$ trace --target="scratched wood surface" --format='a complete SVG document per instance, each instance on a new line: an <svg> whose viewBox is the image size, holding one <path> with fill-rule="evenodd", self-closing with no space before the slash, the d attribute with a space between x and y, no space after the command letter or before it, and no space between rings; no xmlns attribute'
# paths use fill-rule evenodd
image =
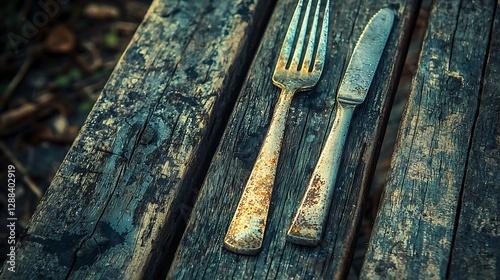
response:
<svg viewBox="0 0 500 280"><path fill-rule="evenodd" d="M225 279L229 278L284 279L318 279L343 278L347 273L356 233L363 211L363 203L370 184L396 84L404 61L411 28L418 12L418 1L332 1L331 6L329 41L324 72L315 91L296 94L292 104L277 173L262 251L256 256L243 256L232 253L223 248L223 239L266 132L279 91L272 83L271 76L278 53L296 3L292 0L283 0L278 2L249 73L200 192L167 278L172 279ZM370 91L365 102L355 111L346 145L337 186L334 192L333 206L328 217L328 224L321 245L313 248L294 245L285 241L285 235L313 169L324 141L335 115L335 92L354 45L370 17L382 7L392 7L396 15L394 27Z"/></svg>
<svg viewBox="0 0 500 280"><path fill-rule="evenodd" d="M370 242L362 271L362 279L498 279L500 264L499 204L500 184L500 106L498 77L500 48L499 14L496 1L434 1L427 34L405 114L402 122L387 184Z"/></svg>
<svg viewBox="0 0 500 280"><path fill-rule="evenodd" d="M188 217L186 200L192 198L193 187L200 184L223 128L223 120L230 110L251 60L271 8L272 1L248 0L201 1L176 1L156 0L104 89L82 130L37 209L16 251L16 274L4 270L1 279L40 279L95 278L116 279L165 276L173 239L182 232L184 220Z"/></svg>
<svg viewBox="0 0 500 280"><path fill-rule="evenodd" d="M468 278L483 279L500 279L500 93L500 7L497 3L487 63L484 74L483 88L480 94L480 101L477 115L474 126L473 137L468 158L467 171L462 191L459 216L451 259L451 264L449 273L450 279Z"/></svg>

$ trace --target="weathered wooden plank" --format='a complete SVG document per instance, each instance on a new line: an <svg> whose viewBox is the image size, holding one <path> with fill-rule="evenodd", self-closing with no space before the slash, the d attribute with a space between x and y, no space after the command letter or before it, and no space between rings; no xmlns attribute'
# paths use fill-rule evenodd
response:
<svg viewBox="0 0 500 280"><path fill-rule="evenodd" d="M500 83L499 79L500 71L500 7L497 3L496 9L494 27L489 48L489 54L482 91L479 97L480 101L477 118L475 122L472 144L468 159L467 170L460 207L458 226L451 257L451 264L448 274L450 279L500 279L500 121Z"/></svg>
<svg viewBox="0 0 500 280"><path fill-rule="evenodd" d="M158 0L153 2L147 15L102 93L88 119L39 206L17 248L16 274L4 271L0 278L42 279L89 278L110 278L115 279L164 276L168 267L165 261L174 237L182 228L185 200L192 198L192 187L200 184L223 128L223 119L234 102L243 81L245 68L250 62L272 2L259 0L223 1L174 1Z"/></svg>
<svg viewBox="0 0 500 280"><path fill-rule="evenodd" d="M446 278L453 242L457 213L461 206L460 198L470 156L471 138L476 121L490 35L496 1L434 1L430 20L417 71L401 126L391 166L391 171L371 238L361 276L366 279L381 278L399 279Z"/></svg>
<svg viewBox="0 0 500 280"><path fill-rule="evenodd" d="M262 250L258 256L240 256L223 248L223 239L257 155L268 125L279 91L272 83L271 76L280 47L296 4L296 0L286 0L278 2L248 76L206 178L167 278L178 279L274 278L307 279L319 279L340 278L346 275L352 253L351 249L363 210L363 202L369 186L394 90L406 52L410 29L418 11L418 1L331 1L330 36L324 73L316 89L311 92L300 93L294 98L287 124ZM335 115L335 92L350 54L366 23L378 9L389 6L391 2L397 18L393 30L366 101L355 112L346 146L337 187L334 192L334 202L328 219L326 231L321 245L315 248L299 246L286 242L286 232L306 186Z"/></svg>

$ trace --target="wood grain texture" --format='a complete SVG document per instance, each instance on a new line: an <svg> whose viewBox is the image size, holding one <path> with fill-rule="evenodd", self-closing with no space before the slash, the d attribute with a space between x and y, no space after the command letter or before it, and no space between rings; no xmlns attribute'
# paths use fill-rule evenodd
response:
<svg viewBox="0 0 500 280"><path fill-rule="evenodd" d="M279 91L272 83L272 71L296 3L292 0L278 2L250 71L208 173L167 277L171 279L225 279L229 278L284 279L317 279L340 278L345 276L353 253L351 249L363 210L363 204L372 176L395 87L402 67L409 38L409 32L418 11L418 1L333 1L331 8L329 43L324 73L314 91L297 94L292 102L278 168L262 251L258 256L243 256L232 253L223 248L223 239L264 137ZM380 8L391 6L396 13L396 21L367 99L355 112L346 145L337 186L322 243L314 248L294 245L286 241L286 232L318 158L320 151L335 115L335 93L351 52L365 25L373 14Z"/></svg>
<svg viewBox="0 0 500 280"><path fill-rule="evenodd" d="M450 279L470 278L483 279L500 279L500 121L500 34L500 7L497 3L496 9L494 27L489 48L489 55L482 89L477 117L475 121L471 150L468 159L467 171L460 206L458 225L451 257L451 264L448 274Z"/></svg>
<svg viewBox="0 0 500 280"><path fill-rule="evenodd" d="M42 200L17 248L16 274L5 271L0 278L38 279L93 278L117 279L164 276L169 265L165 262L173 239L187 215L186 200L192 197L194 185L200 184L210 158L210 147L214 151L222 130L222 120L236 97L244 77L244 67L249 64L258 41L258 33L271 2L258 0L222 1L177 1L156 0L110 78L84 126Z"/></svg>
<svg viewBox="0 0 500 280"><path fill-rule="evenodd" d="M474 181L475 173L486 167L476 162L482 160L473 158L481 149L482 137L492 137L492 131L478 132L482 129L478 117L485 113L480 104L483 78L495 8L497 1L434 1L427 33L405 113L402 122L387 184L373 231L361 275L363 279L442 279L447 277L453 244L458 245L468 239L468 234L475 231L467 220L467 215L461 216L460 236L454 241L458 210L471 209L468 185L483 182L475 188L484 188L485 178L478 178ZM492 197L486 204L498 208L498 190ZM459 274L454 276L477 279L474 273L468 276ZM477 243L470 253L484 245ZM461 258L476 258L464 254ZM477 141L472 139L473 131ZM499 222L490 221L492 225Z"/></svg>

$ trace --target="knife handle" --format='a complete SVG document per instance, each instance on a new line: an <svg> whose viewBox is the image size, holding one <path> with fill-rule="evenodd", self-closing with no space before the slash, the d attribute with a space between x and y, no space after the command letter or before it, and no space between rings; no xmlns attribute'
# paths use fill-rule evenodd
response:
<svg viewBox="0 0 500 280"><path fill-rule="evenodd" d="M240 254L253 255L258 253L261 249L266 223L274 182L279 154L284 133L287 116L294 92L283 89L274 110L273 116L268 130L261 148L234 215L225 237L224 242L226 249Z"/></svg>
<svg viewBox="0 0 500 280"><path fill-rule="evenodd" d="M338 107L333 125L312 175L298 209L294 217L287 234L287 240L298 245L316 246L320 242L323 229L329 208L334 187L336 180L344 145L355 106L350 104L344 104L337 102Z"/></svg>

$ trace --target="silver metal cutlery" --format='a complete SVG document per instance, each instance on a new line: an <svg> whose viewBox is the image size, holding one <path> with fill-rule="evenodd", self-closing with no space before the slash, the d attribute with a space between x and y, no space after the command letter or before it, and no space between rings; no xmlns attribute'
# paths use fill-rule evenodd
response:
<svg viewBox="0 0 500 280"><path fill-rule="evenodd" d="M293 96L296 92L309 90L316 85L321 75L324 64L327 44L329 17L329 10L330 0L326 1L322 22L320 22L321 6L322 0L317 1L311 28L308 23L313 0L308 0L305 10L303 11L304 0L299 0L284 40L277 62L273 77L273 83L281 89L267 133L251 173L225 237L224 244L227 249L236 253L252 255L258 253L261 249L275 177L276 169L284 133L287 116ZM304 13L302 23L299 31L300 17ZM309 34L307 42L305 36Z"/></svg>
<svg viewBox="0 0 500 280"><path fill-rule="evenodd" d="M333 125L299 206L287 234L287 240L296 244L314 246L320 242L323 229L331 203L331 199L336 180L342 154L350 123L355 107L364 101L372 81L393 25L394 14L391 9L386 8L380 10L372 17L358 40L343 78L337 94L337 111Z"/></svg>

